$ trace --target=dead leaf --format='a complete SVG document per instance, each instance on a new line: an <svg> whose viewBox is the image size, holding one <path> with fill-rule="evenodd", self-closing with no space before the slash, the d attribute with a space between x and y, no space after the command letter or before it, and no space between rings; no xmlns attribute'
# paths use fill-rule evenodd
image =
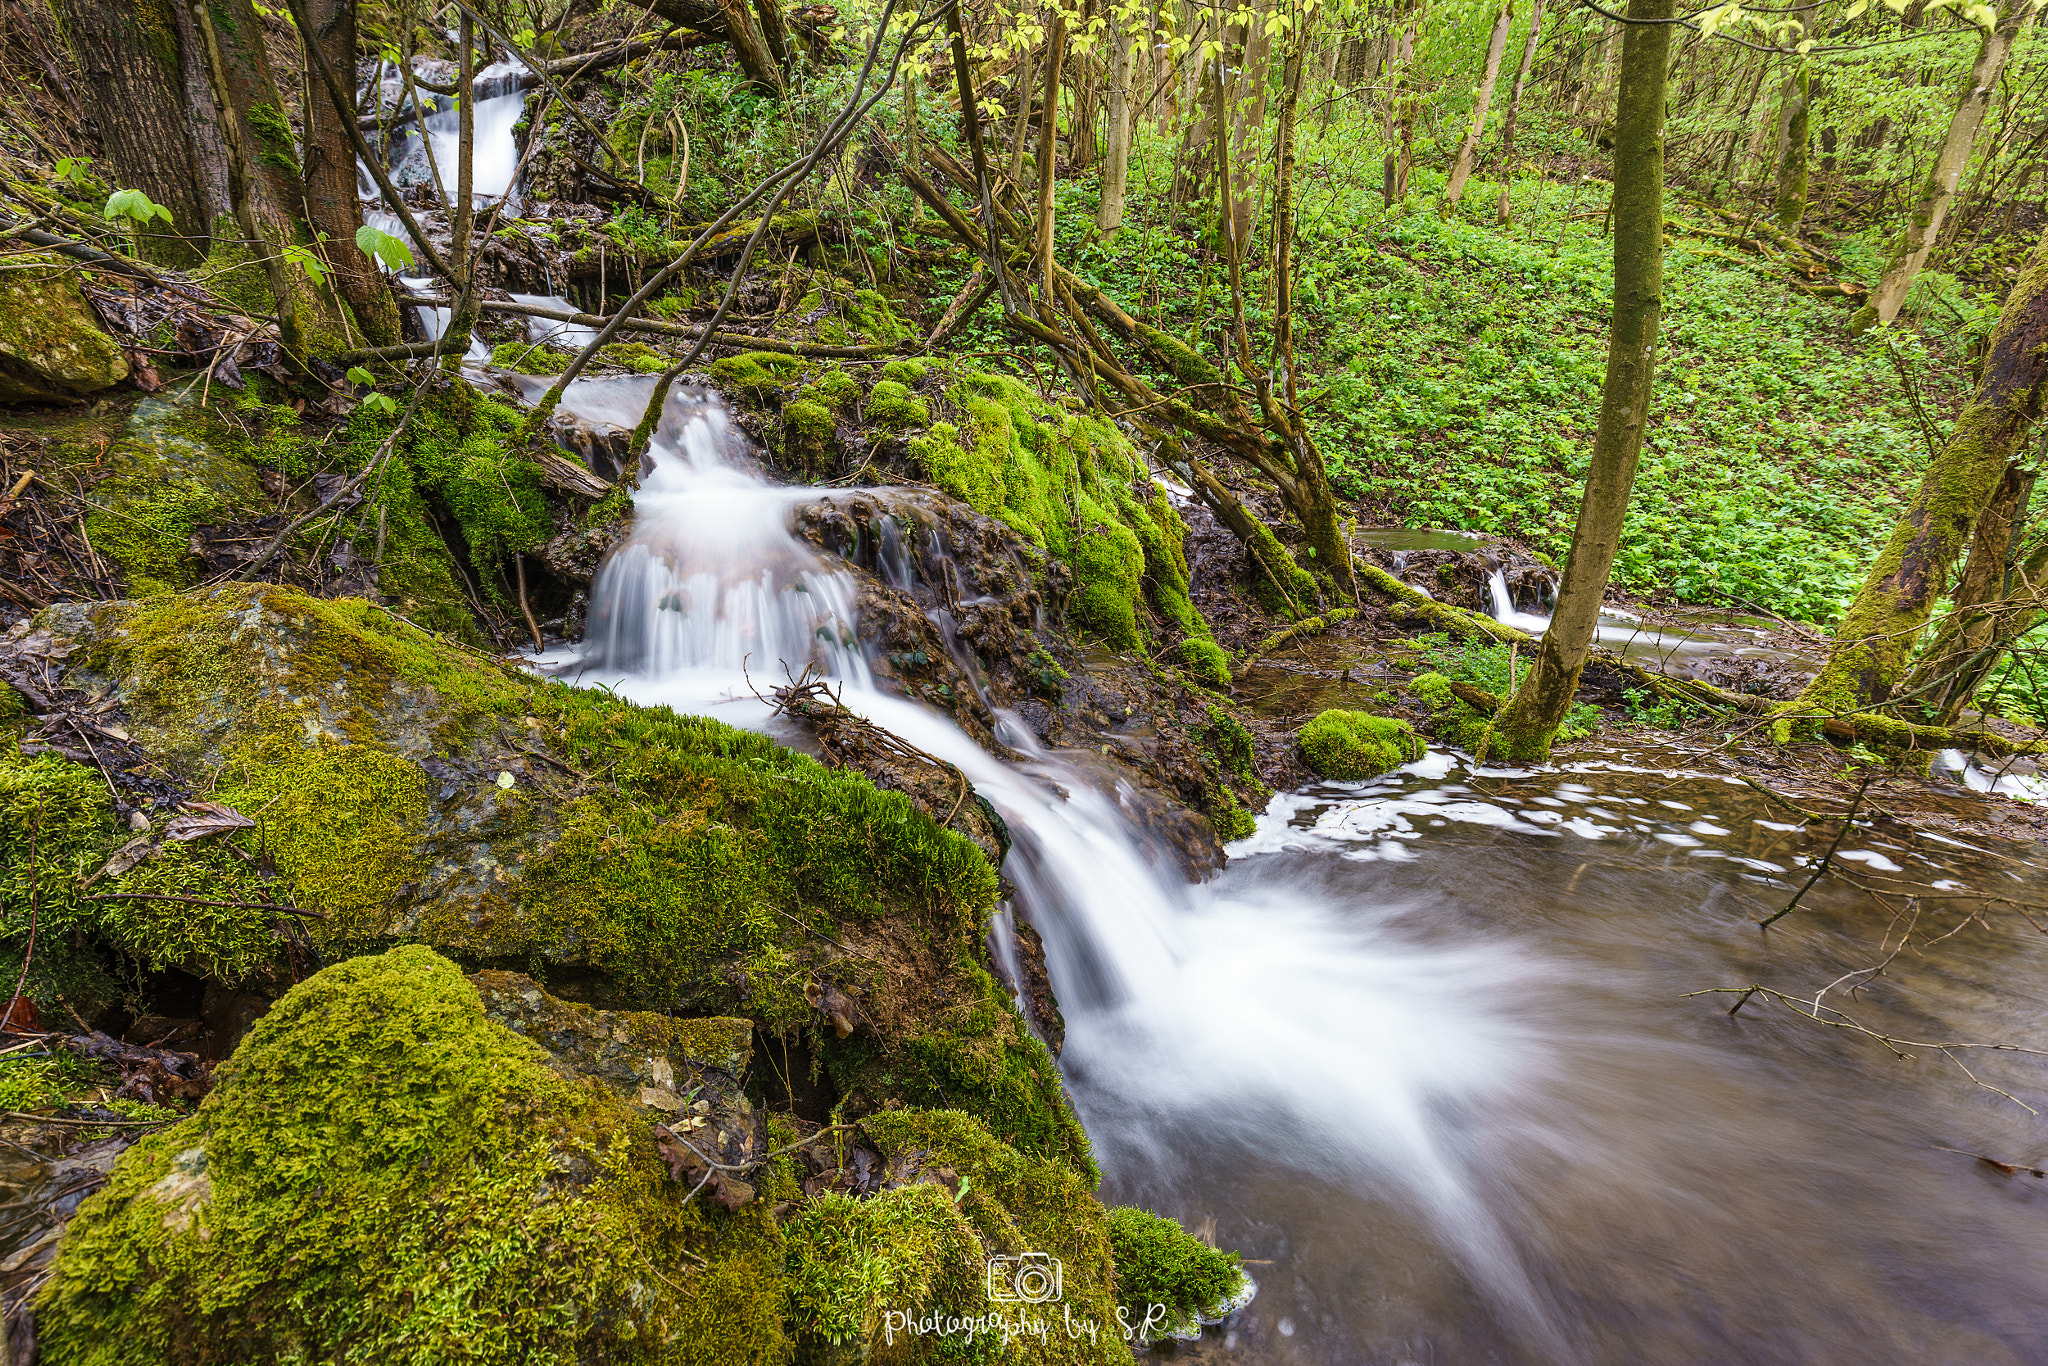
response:
<svg viewBox="0 0 2048 1366"><path fill-rule="evenodd" d="M167 823L163 834L167 840L192 841L209 835L226 833L235 830L255 827L255 821L230 807L214 802L189 801L182 804L182 809L190 814L175 817Z"/></svg>
<svg viewBox="0 0 2048 1366"><path fill-rule="evenodd" d="M123 844L109 857L106 864L92 880L96 881L100 877L122 875L154 853L150 834L144 833Z"/></svg>

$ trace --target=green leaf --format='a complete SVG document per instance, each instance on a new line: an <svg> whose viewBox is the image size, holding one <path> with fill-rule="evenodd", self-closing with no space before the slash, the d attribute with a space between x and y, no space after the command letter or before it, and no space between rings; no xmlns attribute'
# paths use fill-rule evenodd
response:
<svg viewBox="0 0 2048 1366"><path fill-rule="evenodd" d="M345 372L345 378L350 384L364 385L375 384L375 378L373 374L361 366L352 366Z"/></svg>
<svg viewBox="0 0 2048 1366"><path fill-rule="evenodd" d="M111 220L125 219L139 227L159 218L167 224L173 220L167 209L153 201L141 190L129 188L117 190L108 197L102 216Z"/></svg>
<svg viewBox="0 0 2048 1366"><path fill-rule="evenodd" d="M288 244L283 247L281 253L285 261L300 268L318 286L325 286L328 266L310 249L300 244Z"/></svg>
<svg viewBox="0 0 2048 1366"><path fill-rule="evenodd" d="M362 399L361 408L373 414L389 415L397 411L398 405L391 396L380 393L373 393Z"/></svg>
<svg viewBox="0 0 2048 1366"><path fill-rule="evenodd" d="M381 263L386 269L396 272L413 264L415 259L411 250L403 240L368 224L357 229L355 240L358 248Z"/></svg>

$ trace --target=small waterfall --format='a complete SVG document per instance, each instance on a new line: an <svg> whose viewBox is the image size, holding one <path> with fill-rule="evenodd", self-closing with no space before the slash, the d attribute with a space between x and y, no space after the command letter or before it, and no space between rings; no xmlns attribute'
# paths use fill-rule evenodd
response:
<svg viewBox="0 0 2048 1366"><path fill-rule="evenodd" d="M550 344L560 349L579 350L595 340L598 331L582 324L535 317L526 320L526 335L529 342ZM578 312L573 303L558 295L532 295L513 292L508 297L519 303L564 312Z"/></svg>
<svg viewBox="0 0 2048 1366"><path fill-rule="evenodd" d="M1520 611L1515 605L1502 567L1495 567L1490 573L1488 584L1492 616L1499 622L1534 635L1541 635L1550 625L1550 617Z"/></svg>
<svg viewBox="0 0 2048 1366"><path fill-rule="evenodd" d="M843 683L842 701L896 735L958 766L1008 823L1014 844L1003 869L1044 943L1050 975L1068 1024L1063 1064L1078 1109L1110 1177L1254 1154L1384 1189L1425 1216L1508 1314L1546 1335L1545 1312L1506 1236L1483 1202L1476 1155L1463 1151L1454 1118L1467 1103L1513 1091L1527 1039L1486 1005L1522 963L1492 944L1446 955L1360 934L1313 888L1268 887L1256 896L1225 897L1185 884L1166 858L1155 858L1112 800L1052 756L1038 752L1021 720L1004 716L999 731L1026 759L1014 764L992 756L938 712L875 689L854 633L854 581L788 532L791 505L822 493L767 486L715 395L696 391L671 398L636 503L635 529L597 576L579 674L635 699L759 726L769 710L756 691L814 664ZM653 381L634 377L571 384L562 405L588 421L632 425ZM914 573L898 528L885 521L881 563L892 581ZM1285 818L1266 818L1261 837L1277 838ZM1200 1152L1179 1147L1199 1133Z"/></svg>

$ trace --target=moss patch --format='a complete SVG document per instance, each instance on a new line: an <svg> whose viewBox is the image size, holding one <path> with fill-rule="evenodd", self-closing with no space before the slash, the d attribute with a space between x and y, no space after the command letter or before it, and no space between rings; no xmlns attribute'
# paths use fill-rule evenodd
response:
<svg viewBox="0 0 2048 1366"><path fill-rule="evenodd" d="M1361 712L1333 709L1324 711L1299 732L1298 742L1303 761L1325 778L1348 781L1371 777L1422 757L1425 745L1406 722Z"/></svg>
<svg viewBox="0 0 2048 1366"><path fill-rule="evenodd" d="M235 1360L550 1362L667 1360L697 1332L707 1361L775 1361L782 1350L774 1293L781 1238L761 1211L721 1215L676 1201L645 1124L603 1088L562 1078L543 1064L541 1049L485 1018L476 992L452 964L421 947L332 966L292 990L250 1032L195 1117L132 1148L68 1228L38 1307L38 1326L51 1359L100 1366Z"/></svg>
<svg viewBox="0 0 2048 1366"><path fill-rule="evenodd" d="M1118 1207L1108 1212L1107 1221L1116 1269L1117 1300L1131 1324L1152 1324L1155 1336L1192 1328L1198 1315L1209 1315L1225 1306L1242 1291L1244 1279L1237 1255L1220 1252L1193 1239L1176 1222L1135 1207Z"/></svg>
<svg viewBox="0 0 2048 1366"><path fill-rule="evenodd" d="M937 422L910 443L910 455L930 481L1073 565L1076 593L1068 609L1078 623L1118 649L1140 645L1139 604L1144 602L1184 634L1207 636L1209 630L1187 596L1188 574L1183 547L1187 528L1149 476L1136 450L1114 425L1051 405L1010 376L953 370L945 396L960 416Z"/></svg>

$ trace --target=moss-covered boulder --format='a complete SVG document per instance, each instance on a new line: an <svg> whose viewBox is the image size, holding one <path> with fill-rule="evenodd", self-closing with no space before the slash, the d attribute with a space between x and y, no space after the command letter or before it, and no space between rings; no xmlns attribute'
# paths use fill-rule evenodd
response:
<svg viewBox="0 0 2048 1366"><path fill-rule="evenodd" d="M1350 782L1371 777L1422 757L1426 745L1405 721L1354 711L1331 709L1321 713L1299 732L1298 743L1303 761L1320 776Z"/></svg>
<svg viewBox="0 0 2048 1366"><path fill-rule="evenodd" d="M1238 1256L1209 1247L1185 1232L1176 1222L1139 1208L1126 1206L1109 1210L1107 1222L1116 1269L1118 1305L1140 1336L1151 1339L1190 1335L1202 1320L1216 1321L1251 1300L1254 1288L1240 1266Z"/></svg>
<svg viewBox="0 0 2048 1366"><path fill-rule="evenodd" d="M744 731L543 679L432 635L373 605L254 584L136 602L53 608L39 619L40 654L56 663L54 682L98 695L159 770L255 822L252 839L309 920L311 941L329 958L421 941L474 965L534 965L573 976L595 1003L742 1017L782 1040L807 1042L832 1090L877 1104L970 1105L1005 1142L1091 1172L1086 1140L1063 1101L1051 1059L981 963L982 920L995 904L996 871L970 840L921 814L909 798ZM845 1033L814 1003L826 990L852 1004ZM109 821L78 856L88 870L112 851ZM273 933L270 913L252 907L238 928L262 941ZM273 901L277 894L216 896L198 876L180 892L225 901Z"/></svg>
<svg viewBox="0 0 2048 1366"><path fill-rule="evenodd" d="M121 348L104 331L78 288L73 267L53 257L14 258L0 275L0 403L73 401L127 379L129 368Z"/></svg>
<svg viewBox="0 0 2048 1366"><path fill-rule="evenodd" d="M132 1148L68 1227L36 1312L45 1360L76 1366L152 1366L211 1361L468 1362L484 1363L779 1362L787 1359L781 1312L784 1241L766 1202L692 1201L663 1161L646 1111L597 1079L553 1066L546 1050L495 1021L456 965L420 946L331 966L288 993L243 1042L194 1116Z"/></svg>

